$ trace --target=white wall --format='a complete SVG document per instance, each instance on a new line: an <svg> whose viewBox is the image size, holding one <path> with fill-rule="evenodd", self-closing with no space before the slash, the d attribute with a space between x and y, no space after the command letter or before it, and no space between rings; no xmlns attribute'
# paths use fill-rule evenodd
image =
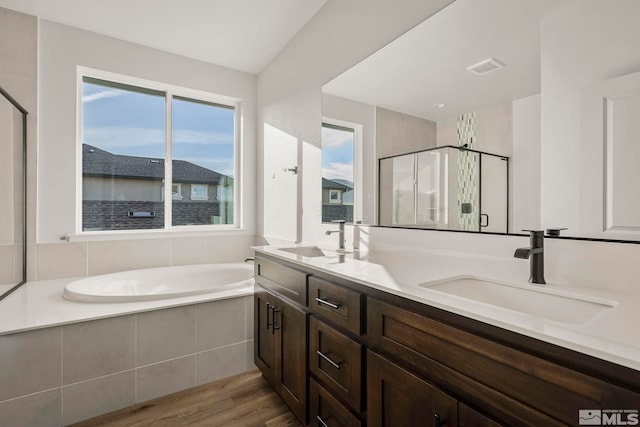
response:
<svg viewBox="0 0 640 427"><path fill-rule="evenodd" d="M258 77L258 206L262 207L257 223L258 233L268 238L311 241L319 239L321 234L321 188L319 181L321 174L321 89L322 85L448 4L451 0L406 0L400 7L397 3L380 0L357 0L349 1L329 0L285 48L274 59ZM300 166L300 174L295 176L281 172L283 167L293 164Z"/></svg>
<svg viewBox="0 0 640 427"><path fill-rule="evenodd" d="M541 165L540 160L541 138L540 106L541 102L540 94L513 101L513 151L510 163L510 172L513 185L510 186L511 214L510 232L519 233L524 229L540 229L541 225L540 213L541 199Z"/></svg>
<svg viewBox="0 0 640 427"><path fill-rule="evenodd" d="M74 234L76 225L76 112L77 67L82 66L175 85L242 99L243 171L243 224L245 229L251 232L255 230L255 116L256 79L254 75L224 68L44 20L39 20L39 50L38 54L39 138L38 148L40 159L38 166L38 243L58 242L61 236Z"/></svg>
<svg viewBox="0 0 640 427"><path fill-rule="evenodd" d="M628 74L640 70L640 56L638 50L640 2L633 0L618 0L611 2L596 0L582 0L571 7L543 21L541 27L541 62L542 114L542 148L541 155L544 172L542 176L542 226L569 227L568 235L580 235L580 194L577 190L583 180L595 179L602 180L602 176L595 176L587 170L580 172L581 157L591 154L581 152L584 148L580 139L580 96L582 88L601 81Z"/></svg>

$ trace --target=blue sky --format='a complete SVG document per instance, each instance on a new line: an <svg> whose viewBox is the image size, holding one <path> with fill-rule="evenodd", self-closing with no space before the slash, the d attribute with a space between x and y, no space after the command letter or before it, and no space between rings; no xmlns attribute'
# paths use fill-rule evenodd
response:
<svg viewBox="0 0 640 427"><path fill-rule="evenodd" d="M83 142L115 154L161 158L165 158L165 101L164 97L118 89L85 82L83 86ZM172 132L173 148L173 159L185 160L227 175L233 175L234 123L234 110L177 99L172 102L173 111Z"/></svg>
<svg viewBox="0 0 640 427"><path fill-rule="evenodd" d="M330 128L322 126L322 177L329 179L343 179L353 182L354 179L353 174L354 148L353 132Z"/></svg>

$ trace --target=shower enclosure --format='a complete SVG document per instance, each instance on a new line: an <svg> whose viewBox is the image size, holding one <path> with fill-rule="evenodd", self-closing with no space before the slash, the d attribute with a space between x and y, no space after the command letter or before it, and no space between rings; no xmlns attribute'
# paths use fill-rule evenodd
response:
<svg viewBox="0 0 640 427"><path fill-rule="evenodd" d="M26 134L27 112L7 91L0 87L0 300L26 282Z"/></svg>
<svg viewBox="0 0 640 427"><path fill-rule="evenodd" d="M507 233L509 228L509 158L501 155L473 150L462 146L445 145L417 152L379 159L379 224L385 226L391 226L486 232Z"/></svg>

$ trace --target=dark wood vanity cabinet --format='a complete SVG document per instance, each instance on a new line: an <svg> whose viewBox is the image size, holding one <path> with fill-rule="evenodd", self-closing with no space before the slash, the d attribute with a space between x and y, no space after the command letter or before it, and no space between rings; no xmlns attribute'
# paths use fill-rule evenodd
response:
<svg viewBox="0 0 640 427"><path fill-rule="evenodd" d="M445 426L457 426L457 400L436 388L428 382L413 374L401 368L389 360L371 351L367 351L367 391L368 423L369 427L381 427L412 426L421 425L438 427Z"/></svg>
<svg viewBox="0 0 640 427"><path fill-rule="evenodd" d="M268 291L260 285L265 280L256 280L260 286L255 286L254 299L254 361L265 377L272 385L297 418L304 424L307 418L307 350L308 312L302 307L273 292L270 286ZM280 272L289 272L284 267ZM306 281L306 275L302 274L303 281Z"/></svg>
<svg viewBox="0 0 640 427"><path fill-rule="evenodd" d="M577 425L579 409L640 409L640 375L637 371L451 313L380 291L318 271L260 255L256 259L255 334L255 363L300 420L311 426L455 426L472 427Z"/></svg>

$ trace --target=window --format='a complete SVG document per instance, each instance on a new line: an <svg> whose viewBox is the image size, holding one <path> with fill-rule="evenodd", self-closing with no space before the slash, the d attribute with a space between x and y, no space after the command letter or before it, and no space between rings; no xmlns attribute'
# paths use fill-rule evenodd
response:
<svg viewBox="0 0 640 427"><path fill-rule="evenodd" d="M80 133L82 149L82 221L78 228L83 231L166 229L188 226L235 225L234 200L237 196L234 178L237 174L236 149L236 107L233 101L219 102L214 95L157 83L104 73L81 70L80 81L82 92ZM134 210L154 213L146 217L126 215ZM224 194L225 198L209 197L210 190L215 194Z"/></svg>
<svg viewBox="0 0 640 427"><path fill-rule="evenodd" d="M192 184L191 187L191 200L208 200L208 187L207 185L197 184Z"/></svg>
<svg viewBox="0 0 640 427"><path fill-rule="evenodd" d="M322 127L322 222L330 222L336 220L344 220L348 223L352 223L354 216L354 176L355 130L351 127L325 122Z"/></svg>
<svg viewBox="0 0 640 427"><path fill-rule="evenodd" d="M182 184L174 184L176 183L172 184L172 199L175 200L183 200L182 191Z"/></svg>

